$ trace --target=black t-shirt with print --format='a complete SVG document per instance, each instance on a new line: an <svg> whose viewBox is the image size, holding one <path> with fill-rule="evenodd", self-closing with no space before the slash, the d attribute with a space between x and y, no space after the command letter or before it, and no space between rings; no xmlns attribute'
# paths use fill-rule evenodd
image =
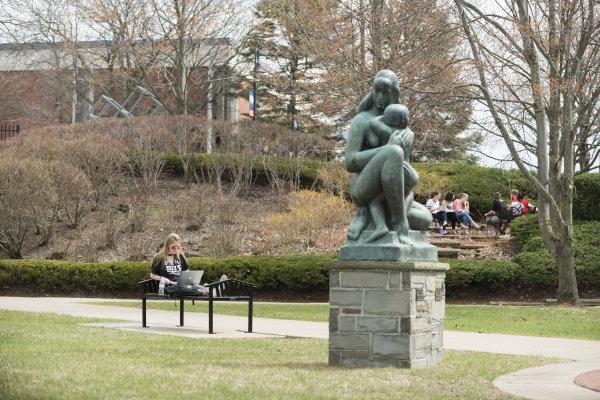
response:
<svg viewBox="0 0 600 400"><path fill-rule="evenodd" d="M168 279L172 281L176 281L180 278L181 271L189 270L189 268L185 257L175 258L172 263L168 262L166 258L162 261L157 257L153 260L152 269L152 273Z"/></svg>

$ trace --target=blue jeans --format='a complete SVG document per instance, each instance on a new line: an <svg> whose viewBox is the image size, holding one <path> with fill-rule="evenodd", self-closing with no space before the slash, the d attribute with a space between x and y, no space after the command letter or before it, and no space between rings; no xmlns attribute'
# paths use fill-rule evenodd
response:
<svg viewBox="0 0 600 400"><path fill-rule="evenodd" d="M458 211L456 214L461 223L468 226L472 223L472 220L468 212L466 211Z"/></svg>

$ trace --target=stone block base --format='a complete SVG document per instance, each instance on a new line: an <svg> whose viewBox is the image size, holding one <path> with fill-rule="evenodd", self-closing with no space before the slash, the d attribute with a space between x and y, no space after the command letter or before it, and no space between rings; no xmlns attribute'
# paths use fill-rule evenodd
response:
<svg viewBox="0 0 600 400"><path fill-rule="evenodd" d="M339 259L349 261L384 260L408 260L434 262L438 261L438 248L429 243L424 232L410 230L409 235L413 245L401 244L398 239L397 233L393 231L387 233L377 240L371 243L365 242L364 238L369 237L373 232L366 229L358 240L354 240L348 239L340 249Z"/></svg>
<svg viewBox="0 0 600 400"><path fill-rule="evenodd" d="M333 366L354 367L383 367L422 368L437 365L443 357L443 322L445 314L445 274L449 264L435 262L357 261L335 261L330 266L330 307L329 364Z"/></svg>

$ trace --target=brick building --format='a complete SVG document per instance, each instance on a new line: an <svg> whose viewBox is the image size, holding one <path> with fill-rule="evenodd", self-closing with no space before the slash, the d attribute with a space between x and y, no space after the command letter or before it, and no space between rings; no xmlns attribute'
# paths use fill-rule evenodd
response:
<svg viewBox="0 0 600 400"><path fill-rule="evenodd" d="M115 48L110 41L85 41L71 45L53 43L0 44L0 122L19 123L25 130L29 127L60 123L68 123L90 119L90 114L100 114L106 105L104 116L113 116L116 110L108 105L102 96L106 96L121 105L130 96L133 88L139 85L144 87L163 103L165 107L156 107L156 103L147 96L139 96L138 91L131 97L139 97L140 101L133 114L140 115L151 111L155 113L176 113L177 108L172 89L164 79L160 70L146 69L139 81L131 74L136 68L125 71L115 63ZM198 45L198 59L189 58L191 71L187 82L189 89L189 114L200 114L211 118L237 121L241 115L248 115L248 101L237 97L234 71L227 66L231 49L228 39L217 39Z"/></svg>

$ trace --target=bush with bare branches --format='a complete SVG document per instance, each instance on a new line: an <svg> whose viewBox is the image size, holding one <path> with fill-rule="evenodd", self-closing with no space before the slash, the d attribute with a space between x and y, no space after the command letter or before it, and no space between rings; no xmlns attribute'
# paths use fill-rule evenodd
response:
<svg viewBox="0 0 600 400"><path fill-rule="evenodd" d="M270 247L282 247L290 251L298 251L317 246L327 250L338 248L346 235L341 234L352 219L354 208L352 204L339 197L324 193L306 190L302 190L288 194L286 201L287 211L274 213L266 219L264 227L271 242Z"/></svg>
<svg viewBox="0 0 600 400"><path fill-rule="evenodd" d="M173 132L169 130L169 126L163 123L162 120L148 119L132 119L121 123L120 130L121 135L119 139L128 151L128 165L132 174L142 177L143 184L155 186L164 167L165 163L165 152L176 150L175 138Z"/></svg>
<svg viewBox="0 0 600 400"><path fill-rule="evenodd" d="M332 195L337 195L343 198L349 194L351 179L352 178L351 174L347 171L342 163L337 161L330 161L317 170L318 179L326 192Z"/></svg>
<svg viewBox="0 0 600 400"><path fill-rule="evenodd" d="M52 184L52 180L48 171L47 164L39 160L18 158L5 153L0 158L0 208L2 215L0 222L0 247L12 258L22 258L22 248L26 235L36 227L42 235L42 244L48 241L52 232L57 201L56 191Z"/></svg>

